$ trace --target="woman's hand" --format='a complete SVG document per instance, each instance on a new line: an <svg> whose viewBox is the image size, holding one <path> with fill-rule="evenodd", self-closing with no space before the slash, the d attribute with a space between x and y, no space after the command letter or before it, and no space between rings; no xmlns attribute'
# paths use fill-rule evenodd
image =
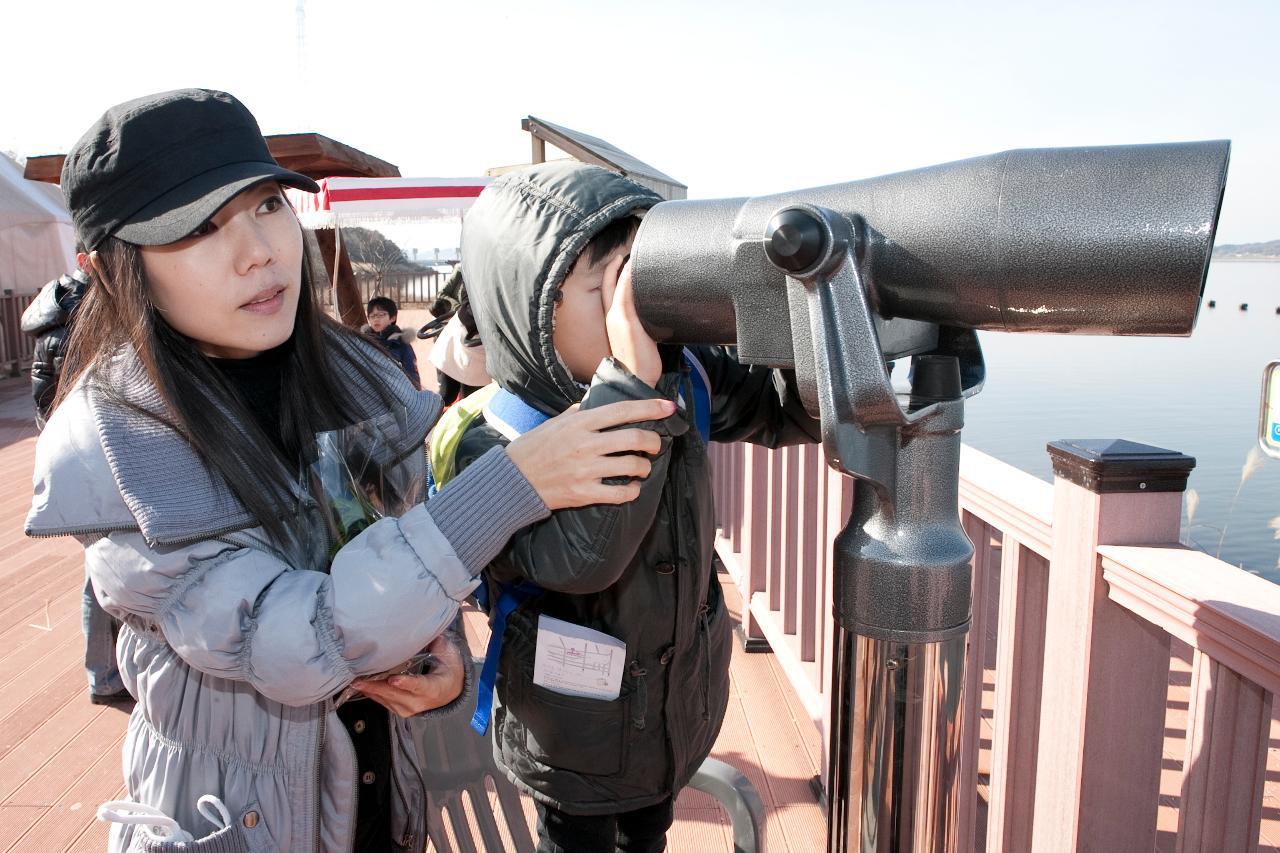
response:
<svg viewBox="0 0 1280 853"><path fill-rule="evenodd" d="M459 647L449 640L447 636L441 634L427 647L433 658L431 669L423 675L397 675L384 680L354 680L351 686L400 716L405 718L449 704L460 695L464 686L464 664Z"/></svg>
<svg viewBox="0 0 1280 853"><path fill-rule="evenodd" d="M575 406L514 440L507 448L508 455L550 510L598 504L622 504L636 499L641 492L638 481L612 486L603 482L606 478L623 477L645 479L652 466L648 458L661 452L661 439L655 431L640 428L612 429L628 423L663 420L674 412L676 404L663 398L620 402L583 411Z"/></svg>
<svg viewBox="0 0 1280 853"><path fill-rule="evenodd" d="M620 257L610 263L605 271L601 290L606 316L606 328L613 357L624 365L638 378L652 387L656 385L662 373L661 359L655 342L643 327L635 307L630 261Z"/></svg>

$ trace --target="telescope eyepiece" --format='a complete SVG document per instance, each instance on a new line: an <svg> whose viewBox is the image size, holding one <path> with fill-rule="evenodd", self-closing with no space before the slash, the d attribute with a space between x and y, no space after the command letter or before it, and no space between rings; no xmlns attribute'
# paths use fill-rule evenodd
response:
<svg viewBox="0 0 1280 853"><path fill-rule="evenodd" d="M770 261L784 272L794 274L810 269L820 262L825 255L827 247L826 229L814 215L804 210L788 209L775 214L767 225L765 233L765 252Z"/></svg>

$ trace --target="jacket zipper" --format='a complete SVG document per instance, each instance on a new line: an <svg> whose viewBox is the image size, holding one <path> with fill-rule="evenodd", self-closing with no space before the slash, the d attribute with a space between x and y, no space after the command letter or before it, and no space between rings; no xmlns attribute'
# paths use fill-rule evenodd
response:
<svg viewBox="0 0 1280 853"><path fill-rule="evenodd" d="M417 824L416 816L404 791L400 784L396 770L397 756L403 761L405 760L400 734L396 731L396 721L390 717L391 712L388 710L390 732L394 745L392 758L388 771L391 776L392 785L400 799L405 813L408 826L400 839L400 843L403 847L412 849L416 837L413 828ZM425 783L415 765L414 769L425 791ZM414 762L409 762L412 767Z"/></svg>
<svg viewBox="0 0 1280 853"><path fill-rule="evenodd" d="M25 533L30 538L42 539L47 538L55 538L65 536L79 536L93 534L99 534L103 535L116 532L132 532L140 530L136 525L114 526L105 526L95 525L89 526L66 528L60 528L55 531L35 531Z"/></svg>
<svg viewBox="0 0 1280 853"><path fill-rule="evenodd" d="M321 848L320 817L322 802L321 780L323 751L329 713L337 713L331 705L332 699L327 697L324 701L319 727L319 737L315 765L316 794L315 811L315 850L319 853ZM352 756L355 767L351 782L352 797L349 823L346 842L344 850L351 850L354 844L359 802L359 770L357 754L353 743L351 743ZM313 521L306 498L299 504L304 525L310 526ZM332 542L327 526L321 525L324 549L326 554ZM311 501L317 508L318 503Z"/></svg>
<svg viewBox="0 0 1280 853"><path fill-rule="evenodd" d="M427 806L426 799L426 784L418 762L410 761L411 766L419 782L422 799L420 810L413 815L414 819L410 832L406 834L405 846L412 849L416 840L416 829L421 827L425 830L426 810Z"/></svg>
<svg viewBox="0 0 1280 853"><path fill-rule="evenodd" d="M634 680L634 691L635 705L632 712L632 722L635 729L642 730L646 727L647 705L647 688L645 682L647 670L640 665L639 659L632 661L629 668L629 674Z"/></svg>
<svg viewBox="0 0 1280 853"><path fill-rule="evenodd" d="M709 605L704 603L699 606L699 615L700 631L702 635L701 648L701 655L703 662L704 689L702 693L702 717L704 721L709 720L709 705L710 681L711 676L709 650ZM713 578L711 582L719 582Z"/></svg>
<svg viewBox="0 0 1280 853"><path fill-rule="evenodd" d="M675 630L674 647L679 649L681 629L683 622L681 603L684 597L681 593L681 588L685 583L685 572L682 560L678 501L680 496L678 454L676 443L677 439L673 438L667 483L668 511L671 524L677 587L675 601ZM676 738L672 734L683 738L683 732L669 732L666 739L667 745L669 773L667 783L668 790L673 788L676 770ZM668 716L668 728L679 728L679 714ZM665 677L667 684L667 693L670 697L671 685L670 676L671 668L667 667ZM681 377L682 387L684 379L682 371Z"/></svg>
<svg viewBox="0 0 1280 853"><path fill-rule="evenodd" d="M313 765L315 769L314 774L314 789L315 797L313 815L313 844L312 849L319 853L321 849L321 818L320 814L322 803L322 760L327 726L328 704L326 699L325 707L320 718L315 758Z"/></svg>

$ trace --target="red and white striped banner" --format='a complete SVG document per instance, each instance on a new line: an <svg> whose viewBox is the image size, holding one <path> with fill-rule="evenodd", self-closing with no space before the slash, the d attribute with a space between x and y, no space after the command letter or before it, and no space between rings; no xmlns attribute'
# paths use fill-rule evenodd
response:
<svg viewBox="0 0 1280 853"><path fill-rule="evenodd" d="M493 178L486 177L436 178L372 178L330 177L318 181L322 190L315 194L289 188L286 192L303 226L311 228L326 228L365 221L446 221L459 219Z"/></svg>

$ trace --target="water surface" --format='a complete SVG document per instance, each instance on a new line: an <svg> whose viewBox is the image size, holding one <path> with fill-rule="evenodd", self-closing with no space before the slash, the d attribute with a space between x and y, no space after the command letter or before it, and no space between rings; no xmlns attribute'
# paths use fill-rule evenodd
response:
<svg viewBox="0 0 1280 853"><path fill-rule="evenodd" d="M963 437L967 444L1047 480L1052 476L1045 444L1057 439L1120 438L1183 452L1198 460L1188 486L1199 494L1199 504L1189 530L1183 512L1184 540L1214 555L1221 549L1222 559L1279 582L1280 543L1267 522L1280 514L1280 460L1268 459L1244 484L1232 509L1243 466L1256 440L1262 376L1267 363L1280 358L1280 263L1220 262L1212 266L1197 326L1190 338L1108 338L992 333L980 333L988 370L986 387L968 403Z"/></svg>

